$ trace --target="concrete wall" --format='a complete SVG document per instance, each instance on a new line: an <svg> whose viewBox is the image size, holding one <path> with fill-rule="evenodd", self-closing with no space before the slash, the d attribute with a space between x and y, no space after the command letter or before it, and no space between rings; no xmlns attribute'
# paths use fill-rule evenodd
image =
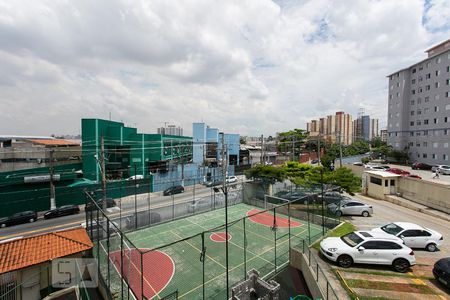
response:
<svg viewBox="0 0 450 300"><path fill-rule="evenodd" d="M399 179L398 187L398 191L402 196L404 198L440 211L445 212L450 214L450 186L422 180L411 178L403 177Z"/></svg>
<svg viewBox="0 0 450 300"><path fill-rule="evenodd" d="M306 256L302 253L296 250L291 248L290 250L291 256L290 265L295 268L301 271L303 275L309 289L314 299L326 299L324 294L320 288L317 281L315 279L314 271L308 264Z"/></svg>

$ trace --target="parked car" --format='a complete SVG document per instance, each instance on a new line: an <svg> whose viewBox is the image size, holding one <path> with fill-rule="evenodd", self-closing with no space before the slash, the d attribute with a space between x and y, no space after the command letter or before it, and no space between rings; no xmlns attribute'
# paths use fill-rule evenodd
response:
<svg viewBox="0 0 450 300"><path fill-rule="evenodd" d="M385 171L386 169L381 166L373 166L370 165L365 167L367 169L377 171L375 170L381 171Z"/></svg>
<svg viewBox="0 0 450 300"><path fill-rule="evenodd" d="M226 178L226 183L234 183L238 181L238 178L235 176L230 176Z"/></svg>
<svg viewBox="0 0 450 300"><path fill-rule="evenodd" d="M9 217L5 217L0 219L0 227L4 227L21 224L26 223L30 223L36 221L38 217L37 218L37 213L33 211L26 211L22 212L16 213Z"/></svg>
<svg viewBox="0 0 450 300"><path fill-rule="evenodd" d="M144 179L144 175L140 174L142 175L134 175L130 177L125 179L125 180L129 181L130 180L139 180Z"/></svg>
<svg viewBox="0 0 450 300"><path fill-rule="evenodd" d="M352 200L352 199L338 192L326 192L323 197L325 204L328 204L335 203L347 200ZM318 196L318 203L321 203L322 199L322 195L320 193Z"/></svg>
<svg viewBox="0 0 450 300"><path fill-rule="evenodd" d="M360 231L356 231L340 237L329 237L324 239L320 244L320 252L328 259L335 262L340 266L344 268L348 268L355 263L385 265L390 265L398 272L406 272L410 266L415 265L416 261L413 250L403 244L402 240L396 237L388 235L384 233Z"/></svg>
<svg viewBox="0 0 450 300"><path fill-rule="evenodd" d="M311 160L310 164L318 164L320 161L317 159L313 159L315 160Z"/></svg>
<svg viewBox="0 0 450 300"><path fill-rule="evenodd" d="M176 185L178 186L173 186L163 191L163 196L167 196L182 193L184 193L184 187L180 185Z"/></svg>
<svg viewBox="0 0 450 300"><path fill-rule="evenodd" d="M390 166L386 165L381 165L380 167L384 169L385 170L387 170L391 168Z"/></svg>
<svg viewBox="0 0 450 300"><path fill-rule="evenodd" d="M361 162L354 162L353 165L362 166L363 166L365 165Z"/></svg>
<svg viewBox="0 0 450 300"><path fill-rule="evenodd" d="M443 258L439 260L434 264L433 273L434 276L436 280L437 280L441 283L448 288L450 288L450 257L446 257L448 258Z"/></svg>
<svg viewBox="0 0 450 300"><path fill-rule="evenodd" d="M338 216L345 215L360 215L364 217L368 217L373 214L373 208L372 206L359 201L352 200L350 201L347 200L340 203L335 203L328 205L328 209L334 214Z"/></svg>
<svg viewBox="0 0 450 300"><path fill-rule="evenodd" d="M438 170L439 172L440 173L444 175L450 175L450 166L446 165L441 165Z"/></svg>
<svg viewBox="0 0 450 300"><path fill-rule="evenodd" d="M431 169L432 172L436 172L436 170L439 170L442 166L446 166L444 165L433 165Z"/></svg>
<svg viewBox="0 0 450 300"><path fill-rule="evenodd" d="M408 172L408 171L397 168L391 168L386 171L388 172L400 175L405 176L410 174L410 172Z"/></svg>
<svg viewBox="0 0 450 300"><path fill-rule="evenodd" d="M432 166L428 164L424 163L416 162L417 163L413 163L411 167L414 170L431 170L432 168Z"/></svg>
<svg viewBox="0 0 450 300"><path fill-rule="evenodd" d="M418 175L414 174L410 174L405 177L407 177L419 179L421 179L423 178Z"/></svg>
<svg viewBox="0 0 450 300"><path fill-rule="evenodd" d="M422 227L422 226L413 223L405 222L393 222L385 225L374 229L370 232L384 232L400 238L404 241L405 245L412 248L424 248L431 252L436 251L443 241L443 235L431 229Z"/></svg>
<svg viewBox="0 0 450 300"><path fill-rule="evenodd" d="M48 219L58 217L75 214L78 214L80 211L78 205L65 205L52 210L50 210L44 213L44 219Z"/></svg>
<svg viewBox="0 0 450 300"><path fill-rule="evenodd" d="M106 198L106 202L107 208L110 208L116 206L116 203L114 199L110 198ZM85 208L85 211L89 211L96 210L96 209L95 205L91 202L88 202ZM103 208L103 199L101 199L97 201L96 202L100 208Z"/></svg>
<svg viewBox="0 0 450 300"><path fill-rule="evenodd" d="M205 186L210 187L218 186L223 184L223 181L215 180L213 181L207 181L205 182Z"/></svg>
<svg viewBox="0 0 450 300"><path fill-rule="evenodd" d="M101 221L97 222L97 220L92 220L92 223L88 223L84 222L79 225L84 228L85 228L91 238L95 239L98 238L104 238L108 235L106 233L108 230L110 235L116 233L119 228L119 224L113 221L111 222L115 225L109 224L109 228L106 227L108 226L106 221Z"/></svg>

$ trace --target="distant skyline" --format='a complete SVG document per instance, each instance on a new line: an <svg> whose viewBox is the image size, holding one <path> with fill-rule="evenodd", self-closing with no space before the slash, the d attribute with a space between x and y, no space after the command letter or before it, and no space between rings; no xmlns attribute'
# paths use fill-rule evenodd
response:
<svg viewBox="0 0 450 300"><path fill-rule="evenodd" d="M81 118L100 118L121 121L143 132L155 132L167 122L183 127L185 135L192 135L192 123L203 121L226 132L250 136L269 135L295 128L306 128L306 121L341 111L356 116L361 106L370 117L380 119L379 129L386 128L388 75L427 57L424 51L432 46L450 38L450 0L347 1L343 0L213 1L112 1L108 0L86 1L12 1L0 0L0 134L23 135L80 134Z"/></svg>

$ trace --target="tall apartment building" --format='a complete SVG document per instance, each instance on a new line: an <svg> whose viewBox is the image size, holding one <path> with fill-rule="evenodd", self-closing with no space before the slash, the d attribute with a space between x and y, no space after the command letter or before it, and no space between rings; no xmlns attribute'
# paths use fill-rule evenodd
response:
<svg viewBox="0 0 450 300"><path fill-rule="evenodd" d="M174 125L166 125L168 126L158 128L157 131L157 133L163 135L167 135L182 136L183 134L183 128L181 127L177 127Z"/></svg>
<svg viewBox="0 0 450 300"><path fill-rule="evenodd" d="M342 112L336 112L336 114L321 118L318 120L312 120L307 123L307 130L310 134L310 136L320 136L325 140L330 143L338 143L340 142L344 145L349 145L352 143L353 137L352 139L353 133L352 118L349 114Z"/></svg>
<svg viewBox="0 0 450 300"><path fill-rule="evenodd" d="M378 119L371 119L370 116L366 115L362 115L357 118L357 119L353 121L353 141L362 140L366 141L370 141L374 138L379 136L378 123Z"/></svg>
<svg viewBox="0 0 450 300"><path fill-rule="evenodd" d="M426 51L427 58L409 67L398 71L388 76L389 80L387 142L396 149L408 151L412 160L433 164L448 164L450 152L449 144L450 140L450 39Z"/></svg>

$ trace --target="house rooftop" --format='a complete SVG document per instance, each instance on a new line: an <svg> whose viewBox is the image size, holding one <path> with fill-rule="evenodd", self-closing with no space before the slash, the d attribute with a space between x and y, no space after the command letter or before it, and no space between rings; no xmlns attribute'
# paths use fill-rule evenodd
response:
<svg viewBox="0 0 450 300"><path fill-rule="evenodd" d="M401 177L401 175L385 171L366 171L364 172L372 175L376 175L379 176L383 178L390 178Z"/></svg>
<svg viewBox="0 0 450 300"><path fill-rule="evenodd" d="M48 233L6 241L0 244L0 274L24 268L38 264L55 259L78 253L87 250L91 249L93 245L84 228L75 228Z"/></svg>

